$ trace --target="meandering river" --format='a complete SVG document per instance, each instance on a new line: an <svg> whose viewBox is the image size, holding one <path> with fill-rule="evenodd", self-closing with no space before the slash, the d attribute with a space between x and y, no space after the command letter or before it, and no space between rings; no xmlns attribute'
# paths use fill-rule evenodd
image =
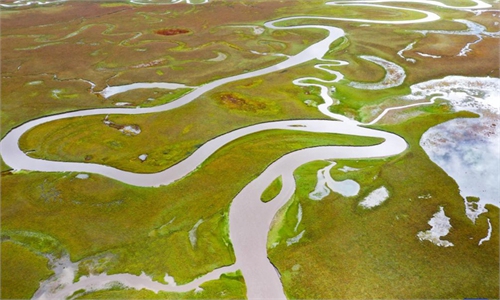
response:
<svg viewBox="0 0 500 300"><path fill-rule="evenodd" d="M328 36L297 54L271 67L218 80L196 87L192 91L173 102L156 107L131 109L127 108L108 108L77 111L45 117L27 122L9 132L0 143L0 153L6 164L17 170L25 170L51 172L86 172L100 174L130 184L140 186L152 186L167 185L186 176L194 170L213 153L228 143L240 137L264 130L281 129L310 132L322 132L383 138L384 142L378 145L362 147L330 146L303 149L285 155L273 163L261 174L244 188L232 201L229 214L230 237L235 251L236 261L235 265L215 270L185 286L167 285L155 282L145 275L138 276L127 274L108 275L104 274L83 277L77 282L63 285L54 291L44 286L36 293L35 298L46 299L66 297L81 289L89 291L107 288L108 282L119 282L128 287L137 288L145 288L155 291L191 291L205 281L216 279L223 273L241 270L247 287L247 295L249 299L264 298L282 299L286 298L278 273L267 257L266 242L271 223L277 211L288 201L295 191L294 170L305 163L315 160L386 157L402 153L407 147L407 143L400 137L391 133L368 128L344 116L334 114L328 111L329 102L320 110L335 120L297 120L262 123L233 131L222 135L207 142L188 158L166 170L152 174L140 174L96 164L60 162L35 159L28 156L19 148L18 142L21 136L33 127L49 122L66 118L113 114L139 114L152 113L170 110L180 107L196 99L205 93L227 83L263 75L289 68L314 59L322 61L332 42L344 35L343 30L332 26L314 25L280 26L280 22L306 20L313 22L319 20L336 20L367 23L390 24L404 24L435 21L439 19L439 15L421 10L387 6L371 3L395 1L351 1L349 2L330 2L329 5L367 5L423 13L425 17L417 20L385 21L379 20L308 16L289 17L271 21L264 24L265 28L279 30L303 28L314 28L328 31ZM143 83L137 83L128 86L111 87L101 92L105 96L131 89L149 87L159 87L180 88L185 86L166 83L151 84ZM271 182L280 175L282 179L282 190L272 201L265 203L260 200L260 196ZM482 1L475 1L477 5L465 9L490 7ZM417 1L421 3L450 7L435 1ZM328 102L328 91L321 85L323 98ZM308 85L301 80L297 80L295 84ZM411 0L402 2L416 2Z"/></svg>

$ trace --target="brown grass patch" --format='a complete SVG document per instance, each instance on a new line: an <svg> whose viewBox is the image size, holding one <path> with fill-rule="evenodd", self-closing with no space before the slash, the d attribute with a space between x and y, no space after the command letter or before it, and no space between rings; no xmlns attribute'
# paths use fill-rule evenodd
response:
<svg viewBox="0 0 500 300"><path fill-rule="evenodd" d="M266 104L257 100L247 99L240 95L235 93L223 93L219 95L219 103L226 107L226 108L239 110L246 111L256 112L258 110L262 110L267 108Z"/></svg>
<svg viewBox="0 0 500 300"><path fill-rule="evenodd" d="M190 31L186 29L175 28L172 28L168 29L160 29L155 31L156 34L167 36L171 36L175 35L186 34L190 32Z"/></svg>

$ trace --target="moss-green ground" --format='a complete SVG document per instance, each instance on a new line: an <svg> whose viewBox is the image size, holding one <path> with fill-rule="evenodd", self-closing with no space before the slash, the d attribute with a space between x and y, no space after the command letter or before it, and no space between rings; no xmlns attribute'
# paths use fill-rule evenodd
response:
<svg viewBox="0 0 500 300"><path fill-rule="evenodd" d="M343 198L334 193L318 202L307 199L314 187L317 173L327 162L312 162L295 171L298 189L293 199L279 212L270 234L270 244L279 241L279 245L269 250L270 258L280 271L287 295L291 298L498 298L498 208L492 207L473 224L465 215L457 184L428 158L417 143L425 129L455 117L475 117L471 114L452 114L448 105L439 104L400 111L407 117L401 119L388 115L380 128L403 136L411 148L400 156L382 160L338 161L331 175L337 180L352 178L362 185L358 197ZM78 79L94 81L96 92L109 85L154 81L177 82L195 85L275 64L284 58L251 54L249 50L292 55L325 36L325 31L308 29L267 30L261 35L254 35L251 28L235 28L227 25L262 25L265 21L292 15L321 15L342 17L413 18L418 14L396 14L377 8L322 6L324 1L291 1L214 2L210 5L130 5L125 3L69 2L62 5L2 11L2 90L1 135L30 119L71 110L99 107L114 107L116 102L129 102L133 106L155 106L172 101L188 90L172 91L156 89L131 91L105 99L90 92L90 85ZM380 141L335 135L269 131L238 139L218 151L191 176L164 188L135 188L95 174L82 181L73 173L8 172L9 168L2 160L1 220L2 224L2 242L2 298L29 298L38 287L38 283L51 275L46 259L37 253L68 251L73 261L82 260L78 276L94 272L148 274L161 282L166 271L182 284L215 268L235 262L228 234L227 215L232 198L251 180L282 155L301 148L322 145L369 145ZM100 163L138 172L158 172L183 159L208 140L234 129L268 121L294 119L325 119L315 108L303 104L308 99L321 103L317 88L293 86L292 80L308 75L330 80L332 76L313 67L317 60L277 73L227 84L176 110L150 115L125 116L109 115L110 120L120 125L139 124L142 133L131 137L103 124L103 116L62 120L38 126L21 138L21 147L35 157L56 160ZM413 30L462 30L466 28L452 19L470 19L495 32L497 18L487 11L480 15L414 3L403 6L436 11L443 19L437 22L398 26L339 21L317 21L345 29L346 37L332 44L326 58L349 61L349 65L329 68L342 72L346 78L335 85L334 97L342 102L331 110L364 121L373 119L368 108L402 104L394 97L408 93L412 84L449 75L486 76L498 77L498 39L486 37L465 58L456 56L464 45L475 40L474 36L422 35ZM203 285L205 292L178 294L116 289L86 294L82 298L245 298L244 280L238 273ZM401 65L408 72L403 86L380 91L360 91L346 85L351 81L376 82L385 76L383 68L358 57L371 54ZM428 221L442 205L453 226L446 238L456 246L444 249L416 238L417 232L429 229ZM392 195L383 205L371 210L360 209L357 204L369 193L383 184ZM172 27L187 29L189 33L166 37L155 34L155 30ZM278 194L280 184L276 179L262 196L263 202ZM193 248L187 234L200 219L204 221L197 230L198 242ZM478 247L477 242L486 235L489 217L494 228L491 240ZM397 52L416 40L414 48L404 53L414 64L396 56ZM284 241L305 229L301 241L288 247ZM25 242L27 231L43 238L44 243ZM295 232L298 204L304 209L302 221ZM419 56L417 52L443 56L439 61ZM208 61L220 52L228 57L221 62ZM446 1L450 5L473 5L471 1ZM337 170L345 165L361 170L345 173ZM141 162L137 157L148 153L147 161ZM11 241L25 241L22 246ZM289 25L305 23L296 20ZM431 199L418 198L430 194Z"/></svg>
<svg viewBox="0 0 500 300"><path fill-rule="evenodd" d="M366 145L378 143L379 139L370 139L331 134L311 136L301 133L271 131L240 138L217 151L201 168L186 179L167 186L153 189L128 186L96 175L84 180L75 178L75 173L28 173L4 176L2 194L3 227L46 232L62 241L74 261L107 251L117 256L116 262L109 268L110 272L130 272L138 275L142 271L154 275L155 279L162 280L165 272L175 277L178 283L187 282L212 269L232 263L234 259L227 233L227 213L230 202L246 183L257 176L268 165L286 153L300 148L322 145ZM206 221L198 228L198 245L194 250L188 240L188 232L200 218ZM230 177L231 185L227 184Z"/></svg>
<svg viewBox="0 0 500 300"><path fill-rule="evenodd" d="M1 264L2 275L1 278L1 287L0 298L5 299L26 299L31 297L37 289L40 281L49 277L53 272L48 267L48 259L34 253L22 246L4 239L1 243L1 253L2 257Z"/></svg>
<svg viewBox="0 0 500 300"><path fill-rule="evenodd" d="M271 183L266 189L261 196L261 200L264 202L268 202L275 198L278 195L282 188L282 180L281 176L271 182Z"/></svg>
<svg viewBox="0 0 500 300"><path fill-rule="evenodd" d="M417 145L423 130L433 123L438 123L455 116L443 115L419 118L399 125L382 127L405 136L411 147L405 154L396 159L388 160L339 161L332 173L334 179L352 178L361 184L359 196L346 198L334 193L319 201L313 201L308 198L316 183L316 171L326 163L311 163L301 167L295 173L298 189L286 212L282 212L278 237L271 235L269 237L281 242L278 246L269 250L271 260L281 272L285 290L290 298L341 299L361 298L380 299L407 299L498 298L499 265L498 230L494 231L490 240L478 247L478 242L487 235L488 228L487 219L491 220L493 228L498 228L498 207L487 206L489 212L482 215L474 224L465 216L463 200L455 183L448 175L428 159L424 151ZM447 248L439 247L427 241L418 241L417 232L431 229L427 223L438 210L440 206L444 207L446 215L451 218L451 232L443 238L452 242L455 246ZM390 192L390 198L378 207L370 210L357 206L362 199L381 186L385 186ZM284 241L302 231L306 232L300 243L287 246ZM300 226L295 231L298 202L303 207L303 217ZM360 170L346 173L335 170L346 165Z"/></svg>

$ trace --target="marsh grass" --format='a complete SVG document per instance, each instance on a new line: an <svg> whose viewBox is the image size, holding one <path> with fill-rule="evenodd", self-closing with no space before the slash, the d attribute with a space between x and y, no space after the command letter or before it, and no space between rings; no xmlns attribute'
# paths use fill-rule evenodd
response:
<svg viewBox="0 0 500 300"><path fill-rule="evenodd" d="M396 16L398 20L413 20L425 17L421 12L394 10L376 7L371 7L360 5L350 5L346 6L336 5L310 5L309 7L305 8L298 6L295 8L287 8L287 14L295 15L322 16L320 17L329 16L336 18L348 18L354 21L345 20L341 21L335 20L311 20L305 19L289 20L278 23L279 26L290 26L304 24L339 25L339 23L355 24L363 22L356 21L356 19L373 19L375 15L377 20L393 20ZM303 9L308 9L306 14Z"/></svg>
<svg viewBox="0 0 500 300"><path fill-rule="evenodd" d="M266 202L268 202L278 195L282 188L282 180L281 176L279 176L271 182L271 183L265 190L261 196L261 201Z"/></svg>
<svg viewBox="0 0 500 300"><path fill-rule="evenodd" d="M277 9L290 3L268 2L257 2L252 8L239 3L229 6L217 1L211 6L166 5L140 6L128 4L112 5L84 2L65 5L35 8L27 10L10 10L2 15L2 39L4 43L2 54L2 110L5 114L2 118L2 136L12 128L37 117L76 109L113 106L110 102L89 93L90 86L76 79L85 79L96 83L95 91L100 91L107 85L121 85L136 82L149 82L154 81L179 82L195 86L218 79L272 65L284 59L280 57L251 54L250 50L275 53L297 54L311 43L324 37L325 33L317 30L267 31L260 35L248 33L242 34L241 30L230 26L235 25L261 24L265 21L278 17ZM155 34L154 30L162 29L166 23L191 30L192 34L171 36L167 37ZM48 85L54 75L63 82L56 83L69 90L57 99L53 97ZM227 59L216 63L207 61L213 57L213 51L227 53ZM26 82L43 79L45 84L38 86L25 86ZM224 18L212 18L215 9ZM197 19L186 18L193 12L197 12ZM58 22L66 22L63 28ZM159 104L170 99L162 99ZM24 30L30 28L29 34ZM106 18L96 18L102 15Z"/></svg>
<svg viewBox="0 0 500 300"><path fill-rule="evenodd" d="M26 151L31 150L30 156L43 159L62 161L91 162L103 164L125 170L147 173L161 171L181 161L193 153L212 137L206 136L214 130L204 131L205 125L194 127L187 125L182 132L175 132L176 136L168 137L162 139L155 138L146 132L145 126L138 122L143 132L136 136L129 136L102 124L101 117L90 117L85 120L71 119L59 121L36 128L23 137L20 144L22 149ZM271 130L262 136L276 141L285 138L295 145L300 145L300 140L307 141L309 133L280 130ZM318 135L311 140L320 140L330 144L335 140L348 143L349 138L325 133ZM130 124L126 118L114 117L109 118L120 124ZM143 153L149 154L147 159L144 163L137 157ZM329 141L330 136L335 138Z"/></svg>
<svg viewBox="0 0 500 300"><path fill-rule="evenodd" d="M456 184L449 176L432 162L418 144L421 134L429 127L454 117L472 115L468 113L459 113L419 117L399 125L380 127L404 136L410 145L410 149L397 157L384 160L353 160L339 161L335 169L345 165L360 169L343 175L356 180L363 187L357 197L345 198L333 193L321 201L310 201L306 195L314 188L316 170L322 166L317 163L307 164L298 169L295 174L299 188L294 198L301 203L303 210L302 228L307 231L299 243L288 247L282 243L269 251L270 258L280 271L289 298L329 298L333 299L372 298L472 298L477 297L498 298L498 232L493 234L489 243L478 247L478 242L487 232L487 218L494 224L498 224L498 208L488 205L489 212L480 217L480 221L474 224L465 216L463 202ZM451 218L452 229L444 239L451 241L456 246L448 248L441 248L428 242L420 242L415 235L420 231L429 229L428 220L443 205L446 215ZM382 185L390 189L390 198L380 206L368 211L357 205L368 193ZM295 216L291 211L289 221L281 223L284 231L292 229ZM342 174L333 169L332 176L337 180ZM484 274L476 278L470 274Z"/></svg>
<svg viewBox="0 0 500 300"><path fill-rule="evenodd" d="M297 225L298 221L297 216L300 202L298 197L293 196L277 213L273 219L272 223L271 228L268 235L267 245L268 249L270 248L274 248L278 246L282 246L287 243L287 239L291 238L297 235L303 228L302 224Z"/></svg>
<svg viewBox="0 0 500 300"><path fill-rule="evenodd" d="M107 253L116 257L107 264L106 271L110 273L130 272L137 275L144 271L161 281L166 271L180 283L184 283L215 268L233 263L234 259L227 233L227 213L230 202L245 185L263 171L266 166L286 153L302 148L323 145L366 145L378 143L378 139L330 134L310 134L282 131L268 131L240 138L223 147L205 162L199 169L183 180L161 188L143 188L133 187L92 174L85 180L77 179L75 173L36 173L4 175L2 194L2 220L4 228L14 228L47 233L57 239L68 251L73 261L96 255ZM205 220L198 229L198 245L193 248L189 241L188 232L200 218ZM231 185L227 185L227 179L231 177ZM26 218L30 219L29 223L24 222Z"/></svg>
<svg viewBox="0 0 500 300"><path fill-rule="evenodd" d="M11 170L11 168L6 164L2 158L1 156L0 158L0 162L1 172L7 172Z"/></svg>
<svg viewBox="0 0 500 300"><path fill-rule="evenodd" d="M175 110L145 115L110 115L109 120L117 124L128 125L137 124L141 129L141 134L134 136L128 136L102 123L105 116L95 116L59 120L38 126L27 132L20 140L20 146L24 151L33 150L30 155L34 157L55 160L81 161L105 164L127 170L139 172L156 172L174 164L192 153L202 144L209 139L234 129L266 121L296 118L326 118L316 109L302 103L307 99L315 99L319 101L314 89L302 89L290 83L300 68L293 68L281 74L269 74L262 83L257 84L251 79L232 83L219 88L197 100ZM194 125L191 118L184 118L186 114L203 116ZM149 158L143 163L137 156L147 153ZM236 95L225 102L224 95ZM290 97L290 93L295 93L297 97Z"/></svg>
<svg viewBox="0 0 500 300"><path fill-rule="evenodd" d="M441 9L435 7L430 10L437 10L442 19L435 22L395 26L372 24L368 27L361 27L356 24L339 24L344 30L349 43L349 48L330 52L336 55L335 59L345 60L353 63L338 68L348 79L359 81L376 81L376 78L380 78L380 71L376 71L369 63L356 57L360 54L367 54L380 57L398 64L407 71L407 77L403 86L407 87L416 83L443 77L451 74L467 76L498 76L498 68L494 68L490 62L498 60L497 54L485 49L492 49L491 46L499 40L486 37L482 42L473 46L473 51L468 53L466 57L456 56L467 43L475 40L475 36L458 36L434 34L430 33L424 36L415 30L443 30L447 31L464 30L464 25L451 20L458 19L469 19L474 17L471 13L457 10ZM412 49L403 53L404 57L414 59L416 63L409 62L395 54L413 42L416 42ZM420 56L417 52L443 56L438 60ZM484 20L479 20L482 25L491 23L490 16L485 16ZM429 5L424 8L429 11ZM452 44L449 39L453 39Z"/></svg>
<svg viewBox="0 0 500 300"><path fill-rule="evenodd" d="M47 75L39 75L41 76L15 77L2 78L2 89L1 93L2 101L2 107L1 130L2 138L11 128L36 116L51 114L64 111L70 109L84 109L103 105L102 100L95 95L89 93L90 85L80 81L58 81ZM28 83L39 81L41 83L33 85ZM60 93L53 93L58 90Z"/></svg>
<svg viewBox="0 0 500 300"><path fill-rule="evenodd" d="M10 241L19 245L21 245L33 252L40 255L52 255L58 257L64 253L64 249L59 241L48 235L36 232L23 231L9 230L3 230L1 235L2 241Z"/></svg>
<svg viewBox="0 0 500 300"><path fill-rule="evenodd" d="M46 279L54 273L48 267L48 259L47 259L24 247L2 238L1 247L1 271L2 269L1 284L2 288L0 295L1 299L26 299L31 297L38 288L41 281Z"/></svg>
<svg viewBox="0 0 500 300"><path fill-rule="evenodd" d="M161 236L151 237L140 237L127 247L110 251L119 257L118 261L109 269L109 273L118 273L125 272L139 275L142 271L152 276L154 280L163 282L166 273L173 276L178 284L186 283L197 277L207 273L219 267L234 263L234 256L227 232L227 217L223 212L219 212L205 220L199 227L196 233L197 240L194 246L190 242L188 231L192 228L182 228Z"/></svg>
<svg viewBox="0 0 500 300"><path fill-rule="evenodd" d="M344 198L334 192L320 202L307 199L316 184L316 172L328 163L319 160L300 167L294 174L298 188L293 198L279 211L269 235L269 256L280 271L289 298L498 298L498 230L494 230L491 239L478 247L477 242L487 234L487 217L498 229L499 209L492 206L474 224L466 217L457 184L430 160L418 144L421 134L428 128L455 117L474 117L473 113L451 113L437 105L413 109L421 116L399 124L376 127L404 136L411 148L399 156L386 159L338 161L331 174L335 180L354 179L362 186L357 197ZM151 106L172 101L177 95L162 98L161 91L142 91L119 95L109 101L89 93L87 83L51 80L53 73L61 80L84 78L97 83L96 92L109 85L146 81L180 82L195 85L274 64L284 58L251 54L249 50L293 55L326 35L324 30L267 30L257 37L247 29L227 27L223 24L259 24L278 17L310 14L393 19L394 12L364 7L319 7L308 1L253 1L254 11L239 3L217 1L215 6L151 6L73 2L69 5L2 12L2 131L2 135L29 119L75 109L110 106L117 100L145 106L144 99L154 96ZM25 246L2 240L2 297L29 298L41 281L51 275L46 260L30 251L34 249L55 253L61 248L68 251L73 261L83 260L78 276L95 272L149 274L161 281L166 271L181 284L215 268L235 262L228 236L227 214L231 200L247 184L284 153L317 145L370 145L379 140L343 136L270 131L238 139L218 151L186 179L160 188L137 188L94 174L82 181L74 173L2 172L2 231L14 233L30 232L56 244L32 242L19 235L15 238ZM315 61L260 77L227 84L174 111L145 116L110 116L116 123L140 125L141 135L127 136L102 124L103 116L64 120L38 126L21 139L23 150L37 150L30 155L52 160L89 161L141 172L157 172L188 156L206 141L227 131L271 120L327 118L303 102L309 98L321 104L318 89L295 87L292 80L309 75L331 80L325 72L313 68ZM497 39L486 38L465 57L454 56L472 37L454 37L451 45L445 37L415 33L417 29L460 30L464 27L451 19L480 18L470 13L419 4L407 5L440 13L442 20L425 24L395 26L373 24L363 28L358 22L322 21L343 28L347 36L333 43L326 58L349 61L351 65L332 67L346 75L346 79L335 85L341 104L331 110L360 119L366 117L361 109L367 105L383 105L393 97L408 93L412 84L449 75L498 76L498 68L490 63L497 60ZM203 284L204 292L178 294L116 289L86 294L82 298L245 298L245 288L241 273ZM408 72L404 85L384 91L360 91L344 85L349 81L376 82L385 76L380 67L357 57L361 54L377 56L399 64ZM415 237L442 205L453 226L446 238L456 246L443 249ZM216 101L225 93L233 93L273 108L251 111L226 107ZM358 206L363 198L381 185L390 190L390 199L370 211ZM180 28L188 28L193 34L167 37L154 34L154 30L165 27L157 21L166 18ZM415 47L403 55L417 61L413 64L394 54L416 40ZM189 232L201 218L195 247L190 243ZM301 242L286 247L285 241L305 229ZM279 187L275 180L266 191L264 200L278 193ZM222 62L209 62L216 50L228 56ZM438 61L418 55L418 51L444 56ZM484 13L488 27L494 29L497 18ZM445 1L452 5L472 5L472 1ZM299 203L303 211L302 221L296 228ZM360 169L345 173L338 170L345 165ZM421 14L404 14L396 18L413 19ZM141 164L138 155L148 153L148 159ZM84 26L89 26L76 35L67 37ZM198 116L196 126L188 116ZM61 93L53 94L53 89L66 89ZM41 79L41 85L26 84ZM2 160L2 171L9 168ZM213 18L215 11L224 17Z"/></svg>

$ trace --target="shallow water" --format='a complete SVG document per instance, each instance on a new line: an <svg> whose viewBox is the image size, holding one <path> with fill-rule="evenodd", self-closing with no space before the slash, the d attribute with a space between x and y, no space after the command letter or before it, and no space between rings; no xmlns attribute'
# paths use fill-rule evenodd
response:
<svg viewBox="0 0 500 300"><path fill-rule="evenodd" d="M425 241L425 240L429 241L438 246L445 247L450 247L455 245L447 240L440 239L447 235L452 227L450 223L450 218L445 215L444 208L440 206L440 210L432 216L428 223L431 227L431 229L426 231L422 231L417 234L417 236L421 241Z"/></svg>
<svg viewBox="0 0 500 300"><path fill-rule="evenodd" d="M494 120L482 117L477 119L455 119L438 125L430 129L423 135L420 143L431 159L456 181L460 189L460 193L463 198L470 197L478 197L481 204L491 204L500 207L500 176L498 170L500 163L500 134L496 126L500 126L499 119ZM475 131L470 128L477 128Z"/></svg>
<svg viewBox="0 0 500 300"><path fill-rule="evenodd" d="M481 78L455 76L451 76L438 80L433 80L412 86L412 97L416 98L440 92L440 98L448 100L455 110L468 110L479 114L480 118L454 119L431 128L424 133L419 143L432 160L450 175L459 185L460 193L464 199L471 196L480 198L479 205L491 204L500 207L500 180L498 169L500 162L500 79L494 78Z"/></svg>
<svg viewBox="0 0 500 300"><path fill-rule="evenodd" d="M79 116L115 114L131 114L152 113L174 109L192 101L208 91L226 83L262 75L281 70L315 59L321 60L327 52L332 42L345 34L341 29L327 26L306 25L282 27L275 25L282 21L307 19L312 20L341 20L353 22L388 24L406 24L432 21L439 19L438 15L420 10L399 8L392 9L423 12L427 17L417 20L390 21L325 17L293 17L267 22L264 26L271 29L304 28L317 28L329 31L328 37L312 45L301 52L273 66L219 80L194 88L192 92L171 103L155 107L130 109L124 108L96 109L61 114L42 118L28 122L8 133L0 143L0 151L5 162L15 169L53 172L64 171L96 173L134 185L145 186L165 185L180 179L193 171L212 154L224 145L242 136L265 130L276 129L284 129L311 132L326 132L385 138L384 142L378 145L363 147L346 147L334 146L310 148L287 154L272 164L268 168L237 195L230 206L229 218L230 234L236 257L235 265L218 269L186 285L180 286L162 284L154 281L146 275L117 274L113 275L102 274L83 277L77 282L67 284L61 288L48 294L47 298L63 298L80 289L89 291L109 288L109 283L118 282L126 286L137 289L146 288L153 291L187 291L195 289L205 281L218 279L221 274L241 270L245 280L248 298L286 298L278 273L267 257L267 234L276 213L290 198L295 191L294 170L305 163L315 160L386 157L399 154L407 148L406 142L399 136L386 132L361 127L355 122L345 117L333 114L328 116L342 121L324 120L288 121L263 123L229 132L211 140L198 149L194 154L178 164L162 172L154 174L137 174L123 171L103 165L47 161L30 158L21 151L17 143L22 134L35 126L55 120ZM186 86L174 86L170 83L136 83L132 85L117 87L109 87L100 93L105 97L136 88L178 88ZM264 203L260 200L260 196L273 180L280 175L282 179L282 190L272 202ZM350 1L349 5L360 5L364 3L395 2L396 1ZM134 3L153 4L161 1L133 0ZM435 5L446 6L436 1L417 1ZM322 91L323 98L327 100L328 91L325 87ZM292 242L298 241L305 231L301 231ZM478 4L474 8L485 7L481 1L474 1ZM371 6L388 8L388 6L369 4ZM326 114L329 105L321 108ZM182 0L173 0L167 2L178 3ZM207 1L201 0L195 2L202 3Z"/></svg>
<svg viewBox="0 0 500 300"><path fill-rule="evenodd" d="M345 197L349 197L357 195L360 189L360 185L356 182L352 180L335 181L330 175L330 171L335 164L336 163L332 163L332 164L322 169L318 170L317 175L317 183L314 191L309 194L309 198L312 200L316 200L318 201L329 195L331 190L344 196Z"/></svg>
<svg viewBox="0 0 500 300"><path fill-rule="evenodd" d="M373 191L366 197L365 197L363 201L359 203L359 205L365 208L370 209L380 205L381 204L389 198L389 193L386 187L383 186Z"/></svg>

